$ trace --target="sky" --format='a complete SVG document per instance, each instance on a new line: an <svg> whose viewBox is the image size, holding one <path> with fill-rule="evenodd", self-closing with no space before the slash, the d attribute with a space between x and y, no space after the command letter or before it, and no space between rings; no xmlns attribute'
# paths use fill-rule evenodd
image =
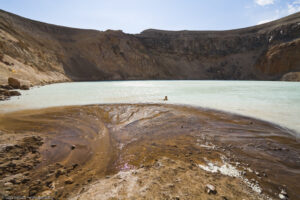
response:
<svg viewBox="0 0 300 200"><path fill-rule="evenodd" d="M103 31L109 29L118 30L122 30L126 33L139 33L144 30L150 28L168 30L224 30L240 28L256 25L280 18L300 11L300 0L0 0L0 9L28 18L48 23L72 27L90 29L94 29Z"/></svg>

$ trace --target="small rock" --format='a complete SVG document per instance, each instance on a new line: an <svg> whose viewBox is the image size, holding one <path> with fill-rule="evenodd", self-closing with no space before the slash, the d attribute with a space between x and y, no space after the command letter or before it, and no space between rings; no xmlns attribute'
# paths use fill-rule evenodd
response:
<svg viewBox="0 0 300 200"><path fill-rule="evenodd" d="M284 195L280 193L278 196L279 196L279 199L283 200L287 200L288 198Z"/></svg>
<svg viewBox="0 0 300 200"><path fill-rule="evenodd" d="M223 197L222 195L221 200L228 200L228 198L224 196Z"/></svg>
<svg viewBox="0 0 300 200"><path fill-rule="evenodd" d="M25 85L21 85L20 89L23 90L29 90L29 86Z"/></svg>
<svg viewBox="0 0 300 200"><path fill-rule="evenodd" d="M56 144L51 144L52 149L53 148L57 146Z"/></svg>
<svg viewBox="0 0 300 200"><path fill-rule="evenodd" d="M71 150L73 150L77 147L74 145L73 145L71 146Z"/></svg>
<svg viewBox="0 0 300 200"><path fill-rule="evenodd" d="M70 178L66 180L65 183L66 184L73 184L74 181Z"/></svg>
<svg viewBox="0 0 300 200"><path fill-rule="evenodd" d="M212 184L207 184L205 188L205 191L209 194L216 194L217 192L215 186L211 185Z"/></svg>

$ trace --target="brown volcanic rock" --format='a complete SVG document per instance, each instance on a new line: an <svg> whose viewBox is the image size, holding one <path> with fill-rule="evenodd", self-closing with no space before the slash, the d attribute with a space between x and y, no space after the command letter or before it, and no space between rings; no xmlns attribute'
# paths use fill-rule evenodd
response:
<svg viewBox="0 0 300 200"><path fill-rule="evenodd" d="M185 79L193 79L278 80L286 73L292 71L299 71L299 58L300 18L300 13L295 14L267 24L241 29L226 31L163 31L150 29L136 35L126 34L121 31L107 31L85 30L52 25L23 18L0 10L0 52L2 56L0 64L0 83L10 76L29 81L33 84L38 84L54 82L94 80L110 80Z"/></svg>
<svg viewBox="0 0 300 200"><path fill-rule="evenodd" d="M20 81L14 78L10 78L12 77L8 78L8 85L15 89L20 89L21 86Z"/></svg>

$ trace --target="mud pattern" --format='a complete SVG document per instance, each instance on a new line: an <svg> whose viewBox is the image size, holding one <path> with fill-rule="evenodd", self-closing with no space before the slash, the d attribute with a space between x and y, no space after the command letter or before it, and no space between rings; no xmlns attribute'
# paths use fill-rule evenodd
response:
<svg viewBox="0 0 300 200"><path fill-rule="evenodd" d="M0 115L1 156L0 161L0 192L4 199L11 196L48 196L55 199L212 199L261 199L278 198L279 193L284 190L291 199L296 199L300 194L300 189L297 183L300 178L300 145L296 138L287 130L270 123L232 114L198 108L170 105L148 104L115 104L107 105L74 106L22 111ZM208 183L216 187L216 193L208 194L205 188Z"/></svg>

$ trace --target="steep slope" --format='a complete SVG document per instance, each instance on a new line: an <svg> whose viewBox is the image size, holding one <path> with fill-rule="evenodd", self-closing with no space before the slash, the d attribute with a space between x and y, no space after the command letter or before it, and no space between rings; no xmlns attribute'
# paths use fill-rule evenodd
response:
<svg viewBox="0 0 300 200"><path fill-rule="evenodd" d="M300 13L295 14L270 23L247 28L228 31L171 31L147 30L135 35L126 34L121 31L103 31L77 29L47 24L31 20L0 10L0 83L4 83L9 75L36 84L67 81L102 80L128 80L151 79L223 79L246 80L279 80L285 73L300 71L300 58L299 54L300 48Z"/></svg>

